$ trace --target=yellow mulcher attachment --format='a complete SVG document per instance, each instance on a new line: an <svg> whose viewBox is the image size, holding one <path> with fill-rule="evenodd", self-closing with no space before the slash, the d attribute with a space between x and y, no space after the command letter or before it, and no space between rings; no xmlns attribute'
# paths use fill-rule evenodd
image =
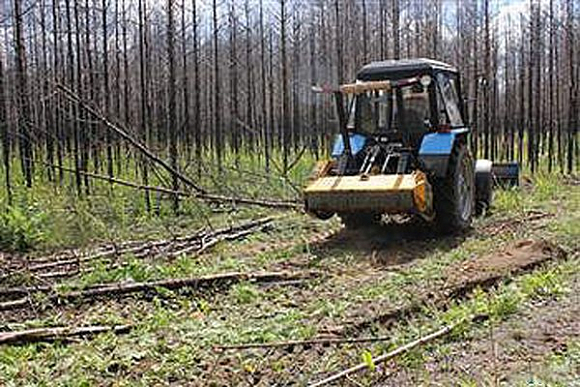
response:
<svg viewBox="0 0 580 387"><path fill-rule="evenodd" d="M304 195L307 211L318 215L340 213L415 213L429 217L433 210L432 205L432 189L424 173L420 171L415 171L409 174L336 176L329 176L325 175L332 161L327 161L318 174L304 190Z"/></svg>
<svg viewBox="0 0 580 387"><path fill-rule="evenodd" d="M330 216L335 213L341 214L358 213L415 213L428 217L433 213L432 202L432 189L424 173L418 170L408 173L391 174L377 173L377 167L369 163L368 173L361 173L354 175L329 175L329 171L336 170L336 161L326 161L318 165L310 182L304 190L306 210L320 217ZM342 105L342 95L358 95L366 93L390 92L392 86L390 80L380 81L360 82L352 84L341 85L339 89L333 92L338 98L337 105ZM344 114L339 113L339 120L343 129L343 140L348 139ZM348 143L346 152L351 154L350 139L342 143Z"/></svg>

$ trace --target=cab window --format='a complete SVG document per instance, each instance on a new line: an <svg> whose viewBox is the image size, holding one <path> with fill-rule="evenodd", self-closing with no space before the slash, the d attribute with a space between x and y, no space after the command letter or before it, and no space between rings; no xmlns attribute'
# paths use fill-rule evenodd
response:
<svg viewBox="0 0 580 387"><path fill-rule="evenodd" d="M453 127L463 127L464 125L461 115L460 109L458 104L459 100L456 81L448 76L448 74L440 73L437 76L439 87L439 94L438 103L440 115L447 116L446 122Z"/></svg>

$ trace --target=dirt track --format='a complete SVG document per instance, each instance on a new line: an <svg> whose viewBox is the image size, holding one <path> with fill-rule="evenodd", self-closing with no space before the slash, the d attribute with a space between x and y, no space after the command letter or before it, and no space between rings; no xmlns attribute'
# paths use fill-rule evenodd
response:
<svg viewBox="0 0 580 387"><path fill-rule="evenodd" d="M402 367L393 363L390 370L377 383L383 386L410 386L424 383L427 378L430 385L453 385L459 380L478 380L480 385L526 385L534 380L534 375L543 374L549 379L554 375L554 370L545 368L546 356L563 356L568 346L580 337L580 277L576 277L571 283L569 294L563 298L537 301L533 301L523 307L522 312L491 329L486 329L474 334L474 338L447 343L444 348L444 356L427 355L427 359L420 372L409 373ZM580 381L580 369L576 369L575 373L563 377L572 384L553 384L575 386L573 380Z"/></svg>
<svg viewBox="0 0 580 387"><path fill-rule="evenodd" d="M478 287L483 288L488 288L513 275L528 271L543 263L564 258L567 254L557 246L554 246L542 241L526 240L520 240L497 252L453 265L446 269L444 285L440 287L424 287L419 294L416 294L413 301L406 305L377 313L354 322L345 330L348 334L368 328L377 323L382 324L391 324L405 318L409 318L413 314L418 312L425 307L443 308L455 300L468 296L471 291ZM360 311L360 315L368 316L369 310Z"/></svg>

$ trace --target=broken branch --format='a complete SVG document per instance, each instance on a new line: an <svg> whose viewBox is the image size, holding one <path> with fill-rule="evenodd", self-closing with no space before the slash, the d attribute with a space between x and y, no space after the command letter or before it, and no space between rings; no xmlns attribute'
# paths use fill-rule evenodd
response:
<svg viewBox="0 0 580 387"><path fill-rule="evenodd" d="M147 282L123 283L111 283L97 284L81 290L67 292L50 296L47 300L54 303L65 300L69 301L109 295L124 295L132 293L151 291L161 288L172 290L188 287L197 289L227 283L231 284L246 281L265 283L275 281L299 279L314 278L320 276L320 273L316 271L308 271L304 272L233 272L189 278L173 279L162 280ZM18 309L27 305L28 298L24 298L19 300L0 303L0 310ZM57 290L53 287L37 287L30 290L46 293Z"/></svg>
<svg viewBox="0 0 580 387"><path fill-rule="evenodd" d="M443 336L448 334L457 327L465 323L466 319L452 325L448 325L428 335L411 342L385 354L384 354L371 360L375 364L381 363L396 357L416 347ZM319 387L337 381L354 373L368 368L368 364L365 362L353 367L349 368L320 381L310 385L310 387ZM473 317L467 321L471 321L475 319L475 317Z"/></svg>
<svg viewBox="0 0 580 387"><path fill-rule="evenodd" d="M61 84L57 84L56 86L58 90L62 91L63 95L70 101L77 104L104 124L108 128L116 133L136 148L142 153L150 159L154 161L180 180L189 187L200 193L205 193L205 190L198 186L190 179L186 176L182 174L164 161L153 153L145 146L133 137L124 129L108 120L101 112L91 106L70 89Z"/></svg>
<svg viewBox="0 0 580 387"><path fill-rule="evenodd" d="M340 339L335 338L321 339L300 340L280 341L282 342L263 343L251 343L235 345L224 345L216 346L215 349L220 350L234 350L260 348L273 348L297 346L297 345L306 346L324 344L346 344L359 343L378 342L391 340L393 336L383 336L381 337L360 338Z"/></svg>
<svg viewBox="0 0 580 387"><path fill-rule="evenodd" d="M4 344L29 343L43 341L52 341L69 337L93 335L106 332L112 332L118 334L127 332L131 329L131 325L120 325L118 326L94 326L74 328L66 327L42 328L31 329L20 331L0 333L0 345Z"/></svg>
<svg viewBox="0 0 580 387"><path fill-rule="evenodd" d="M7 274L3 275L0 279L19 273L37 272L64 266L74 266L77 272L81 264L100 259L106 259L127 254L132 254L137 258L165 255L175 257L185 253L205 251L213 245L222 240L233 240L258 231L264 226L281 217L268 216L245 222L238 225L220 228L212 231L204 231L171 239L166 239L154 241L130 241L117 245L111 244L102 246L85 254L80 251L74 250L70 253L48 259L44 257L25 262L26 266L15 268ZM0 297L11 295L15 292L19 294L28 292L31 288L17 287L18 288L0 289ZM206 239L210 239L210 245L204 245L200 242ZM158 250L166 247L165 251Z"/></svg>
<svg viewBox="0 0 580 387"><path fill-rule="evenodd" d="M187 176L173 168L168 164L149 150L149 149L134 138L124 129L108 120L101 112L91 106L71 90L61 84L57 84L57 89L61 91L68 100L78 104L89 113L94 116L108 128L116 133L126 140L149 158L161 166L171 174L176 176L180 180L188 187L196 191L190 196L209 201L221 203L226 202L261 206L271 208L299 209L303 206L296 202L283 202L253 199L245 198L231 197L207 193L205 190L198 186L190 179ZM153 187L147 187L125 182L123 182L127 185L142 189L149 189L154 190ZM109 182L120 183L117 179L108 178ZM166 190L166 193L178 194L174 191ZM158 190L162 188L156 187Z"/></svg>

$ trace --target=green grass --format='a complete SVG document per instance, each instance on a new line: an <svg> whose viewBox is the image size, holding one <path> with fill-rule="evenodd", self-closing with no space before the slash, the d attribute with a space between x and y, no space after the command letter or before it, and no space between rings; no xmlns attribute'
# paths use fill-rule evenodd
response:
<svg viewBox="0 0 580 387"><path fill-rule="evenodd" d="M532 273L521 276L489 292L478 290L465 302L454 304L446 312L427 309L415 317L389 328L377 325L359 334L388 334L394 338L391 343L323 349L313 359L300 350L264 357L262 352L229 353L221 356L212 351L213 345L309 338L322 333L322 328L342 325L366 311L363 317L414 301L421 291L439 288L445 281L443 274L450 265L499 249L511 241L522 238L544 238L571 251L578 249L579 223L578 188L562 184L559 176L537 175L532 186L497 192L495 206L490 217L476 220L475 229L483 228L505 219L522 217L532 209L553 213L538 229L523 226L492 237L477 231L464 238L405 242L419 245L409 264L394 271L374 261L367 250L359 251L351 246L327 245L308 242L312 235L341 227L336 220L324 224L297 213L275 223L272 228L243 240L219 244L207 254L197 257L182 256L174 260L139 260L129 256L122 258L127 265L116 270L96 261L94 271L75 279L64 281L60 289L112 281L136 281L207 274L235 270L299 269L316 268L329 276L300 286L264 288L252 283L240 283L221 293L160 292L155 295L66 307L63 314L45 313L23 324L7 324L5 328L14 329L37 326L135 323L136 328L126 335L107 334L71 343L34 344L0 347L0 385L145 385L177 383L207 384L209 377L219 384L252 384L252 378L265 372L276 372L280 382L294 376L297 383L305 382L316 372L341 369L347 364L360 362L363 353L377 354L413 339L446 323L454 322L474 313L488 313L492 318L487 324L498 324L514 316L529 302L560 297L567 294L567 281L577 274L577 259L547 265ZM142 196L129 189L118 187L111 192L107 184L95 185L95 195L80 199L72 192L38 184L31 192L15 195L18 208L41 208L47 218L42 228L47 239L39 241L33 246L41 250L66 246L85 245L94 241L164 237L189 232L205 225L207 216L215 226L266 214L272 211L240 207L231 212L219 212L195 201L184 201L180 215L171 214L169 202L163 200L160 215L144 212ZM294 194L280 178L273 186L245 181L230 170L224 180L249 196L288 199ZM419 373L426 360L447 346L435 344L413 352L402 358L399 364ZM310 161L308 157L291 172L291 179L298 183L306 177ZM465 340L488 328L476 326L458 330L453 340ZM549 360L549 367L562 365L563 373L575 366L573 348L568 360ZM258 162L244 161L244 168L263 168ZM362 378L372 382L375 372ZM465 379L459 382L467 386L473 381ZM213 183L210 179L203 182L209 187Z"/></svg>
<svg viewBox="0 0 580 387"><path fill-rule="evenodd" d="M221 208L191 198L181 198L179 215L172 212L171 197L151 192L152 212L147 211L144 192L98 180L91 180L90 194L78 194L72 174L66 174L63 184L47 181L47 168L37 168L32 189L24 188L18 165L15 161L13 167L12 205L8 205L5 189L0 191L0 248L6 251L48 250L63 247L82 246L102 240L120 240L138 237L149 238L172 235L204 226L209 222L218 225L228 220L254 216L267 212L262 209L244 207L232 209L226 202ZM274 151L272 170L266 173L263 161L253 153L240 153L235 160L233 153L226 153L221 171L212 163L210 155L205 155L203 174L196 177L197 165L185 159L180 161L181 169L199 185L209 192L223 195L274 200L293 200L299 197L299 189L310 173L314 160L310 153L305 153L291 170L284 174L276 168L282 155ZM127 158L120 171L117 167L114 176L121 180L140 183L140 178L136 172L140 169L133 159ZM158 174L151 173L149 185L168 187L169 179L164 171L160 170ZM72 167L72 160L65 160L65 166ZM4 180L3 171L0 171L0 181Z"/></svg>

